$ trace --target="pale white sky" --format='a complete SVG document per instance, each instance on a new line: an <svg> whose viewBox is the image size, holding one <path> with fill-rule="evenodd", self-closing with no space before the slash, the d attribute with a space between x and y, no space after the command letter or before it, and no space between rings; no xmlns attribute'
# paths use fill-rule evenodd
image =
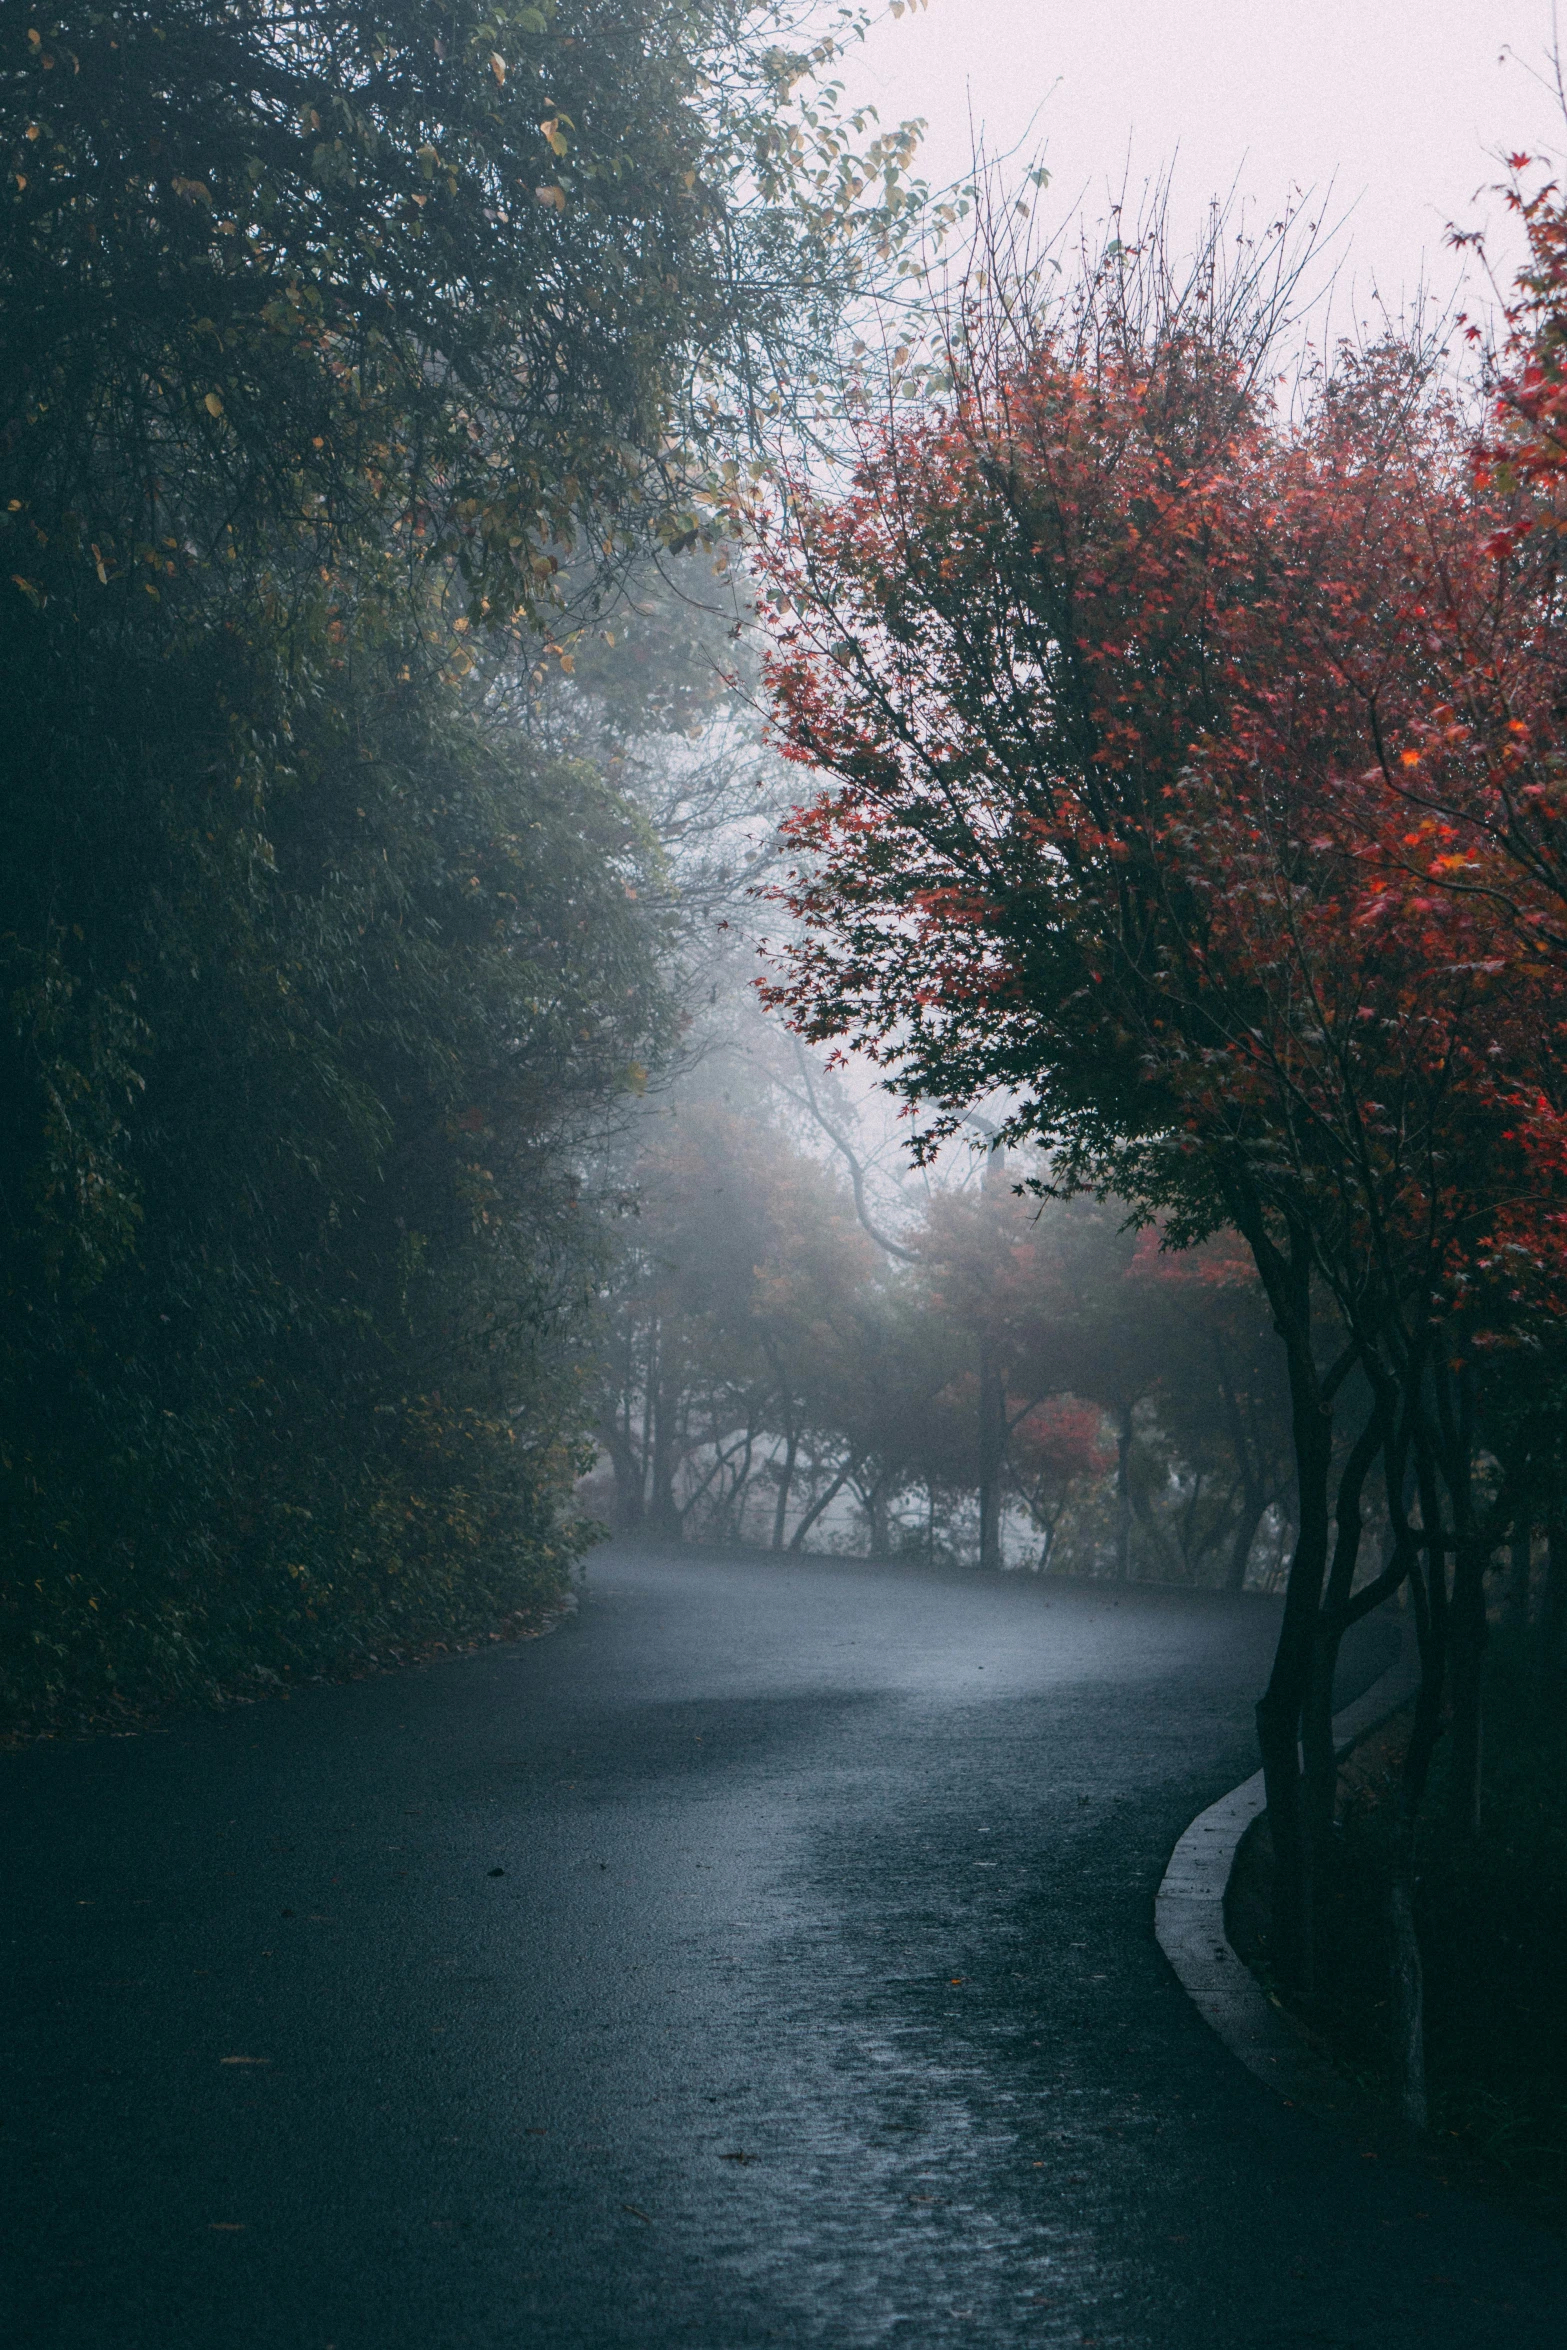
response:
<svg viewBox="0 0 1567 2350"><path fill-rule="evenodd" d="M845 75L849 94L876 103L884 124L915 114L929 118L924 170L943 181L963 172L970 150L970 112L992 149L1039 146L1053 176L1044 215L1058 218L1080 202L1097 218L1128 175L1130 191L1173 163L1176 223L1195 223L1212 192L1237 189L1266 216L1294 189L1335 189L1333 216L1348 212L1335 313L1367 315L1376 292L1395 311L1423 279L1442 298L1452 294L1462 264L1442 243L1448 223L1489 224L1497 260L1510 265L1519 249L1488 186L1500 176L1496 153L1512 149L1561 154L1567 141L1554 95L1541 88L1554 28L1550 0L932 0L898 20L880 23Z"/></svg>

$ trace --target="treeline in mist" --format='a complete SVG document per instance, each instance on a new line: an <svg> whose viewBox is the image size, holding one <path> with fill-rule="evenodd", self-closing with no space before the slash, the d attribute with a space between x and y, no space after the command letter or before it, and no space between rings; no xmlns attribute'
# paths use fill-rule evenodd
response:
<svg viewBox="0 0 1567 2350"><path fill-rule="evenodd" d="M1038 1199L1022 1183L1041 1163L991 1150L934 1183L878 1186L886 1205L866 1230L843 1157L811 1112L820 1110L864 1177L854 1106L802 1058L797 1075L759 1086L754 1070L705 1069L650 1114L637 1160L638 1211L611 1295L605 1351L611 1374L597 1430L603 1461L592 1490L617 1525L672 1538L834 1549L1242 1588L1270 1584L1287 1554L1293 1504L1287 1382L1265 1297L1233 1242L1167 1255L1156 1231L1132 1232L1115 1201Z"/></svg>

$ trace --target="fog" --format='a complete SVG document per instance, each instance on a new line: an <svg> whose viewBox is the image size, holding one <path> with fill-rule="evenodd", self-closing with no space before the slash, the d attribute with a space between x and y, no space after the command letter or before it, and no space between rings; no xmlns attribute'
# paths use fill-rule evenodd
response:
<svg viewBox="0 0 1567 2350"><path fill-rule="evenodd" d="M1559 2223L1567 2180L1567 834L1567 210L1542 2L506 0L492 9L133 0L11 15L0 249L0 802L0 1878L7 1884L3 2340L125 2350L951 2344L1560 2344L1560 2245L1448 2190L1459 2163ZM1342 2157L1230 2063L1272 2051L1288 2008L1398 2128Z"/></svg>
<svg viewBox="0 0 1567 2350"><path fill-rule="evenodd" d="M761 998L789 924L776 893L792 862L778 826L813 781L768 748L754 629L729 637L737 592L728 563L694 556L643 574L634 597L673 671L676 637L695 677L714 661L712 700L694 736L657 732L626 740L618 773L658 835L667 863L666 949L678 971L684 1018L667 1062L617 1119L590 1174L614 1250L596 1313L598 1460L578 1488L578 1506L615 1530L659 1539L1230 1588L1277 1588L1289 1554L1293 1503L1288 1399L1282 1355L1250 1259L1231 1234L1177 1253L1117 1199L1054 1197L1048 1156L992 1141L1009 1102L985 1099L951 1139L918 1160L907 1116L865 1060L806 1045ZM593 692L622 674L612 652L552 696L553 723L563 738L592 731Z"/></svg>
<svg viewBox="0 0 1567 2350"><path fill-rule="evenodd" d="M1190 0L1178 7L1126 0L1086 9L1053 0L932 0L880 25L846 70L850 93L874 102L885 121L912 115L927 120L923 165L938 180L963 176L976 132L991 153L1042 158L1053 176L1044 209L1055 217L1083 207L1093 216L1168 172L1178 227L1190 235L1212 196L1235 194L1255 221L1300 202L1336 231L1328 258L1341 277L1332 313L1339 324L1407 306L1423 288L1443 304L1488 308L1496 289L1487 273L1447 248L1448 229L1484 230L1502 287L1522 255L1522 241L1496 189L1508 153L1558 154L1563 131L1549 63L1554 11L1540 0Z"/></svg>

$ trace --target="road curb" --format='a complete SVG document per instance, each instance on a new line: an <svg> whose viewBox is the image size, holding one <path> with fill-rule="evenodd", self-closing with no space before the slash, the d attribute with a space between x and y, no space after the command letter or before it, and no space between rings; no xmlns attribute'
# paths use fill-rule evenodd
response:
<svg viewBox="0 0 1567 2350"><path fill-rule="evenodd" d="M1192 1820L1172 1852L1155 1899L1155 1936L1191 2001L1228 2050L1260 2080L1289 2102L1343 2121L1359 2122L1376 2117L1379 2110L1308 2039L1300 2026L1270 1998L1227 1941L1223 1904L1240 1839L1266 1806L1261 1770ZM1409 1700L1419 1685L1419 1658L1413 1627L1395 1617L1402 1644L1398 1658L1364 1695L1334 1717L1333 1735L1340 1759Z"/></svg>

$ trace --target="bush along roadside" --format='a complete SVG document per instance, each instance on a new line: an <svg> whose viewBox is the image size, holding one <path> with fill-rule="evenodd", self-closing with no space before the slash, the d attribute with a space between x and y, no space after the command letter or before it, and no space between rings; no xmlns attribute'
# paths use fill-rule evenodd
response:
<svg viewBox="0 0 1567 2350"><path fill-rule="evenodd" d="M547 1631L569 1605L574 1567L599 1531L591 1521L564 1514L558 1469L526 1459L508 1426L422 1398L387 1415L376 1451L345 1478L328 1447L244 1513L210 1528L193 1563L184 1547L147 1545L139 1560L133 1538L124 1535L97 1570L67 1563L4 1591L0 1676L0 1745L45 1735L141 1726L173 1706L246 1700L298 1681L354 1677L418 1657Z"/></svg>
<svg viewBox="0 0 1567 2350"><path fill-rule="evenodd" d="M1455 1805L1444 1739L1418 1834L1413 1904L1424 1979L1424 2053L1430 2147L1435 2157L1498 2189L1536 2218L1567 2226L1567 1796L1567 1710L1560 1664L1543 1662L1539 1643L1514 1626L1493 1629L1487 1653L1485 1806L1478 1831ZM1393 1941L1388 1922L1389 1843L1396 1831L1397 1788L1413 1721L1410 1707L1357 1748L1340 1770L1338 1818L1318 1883L1314 1996L1285 2003L1314 2039L1360 2087L1395 2109L1402 2081L1394 2049ZM1272 1856L1264 1818L1241 1845L1225 1908L1230 1940L1272 1995L1281 1993L1267 1944Z"/></svg>

